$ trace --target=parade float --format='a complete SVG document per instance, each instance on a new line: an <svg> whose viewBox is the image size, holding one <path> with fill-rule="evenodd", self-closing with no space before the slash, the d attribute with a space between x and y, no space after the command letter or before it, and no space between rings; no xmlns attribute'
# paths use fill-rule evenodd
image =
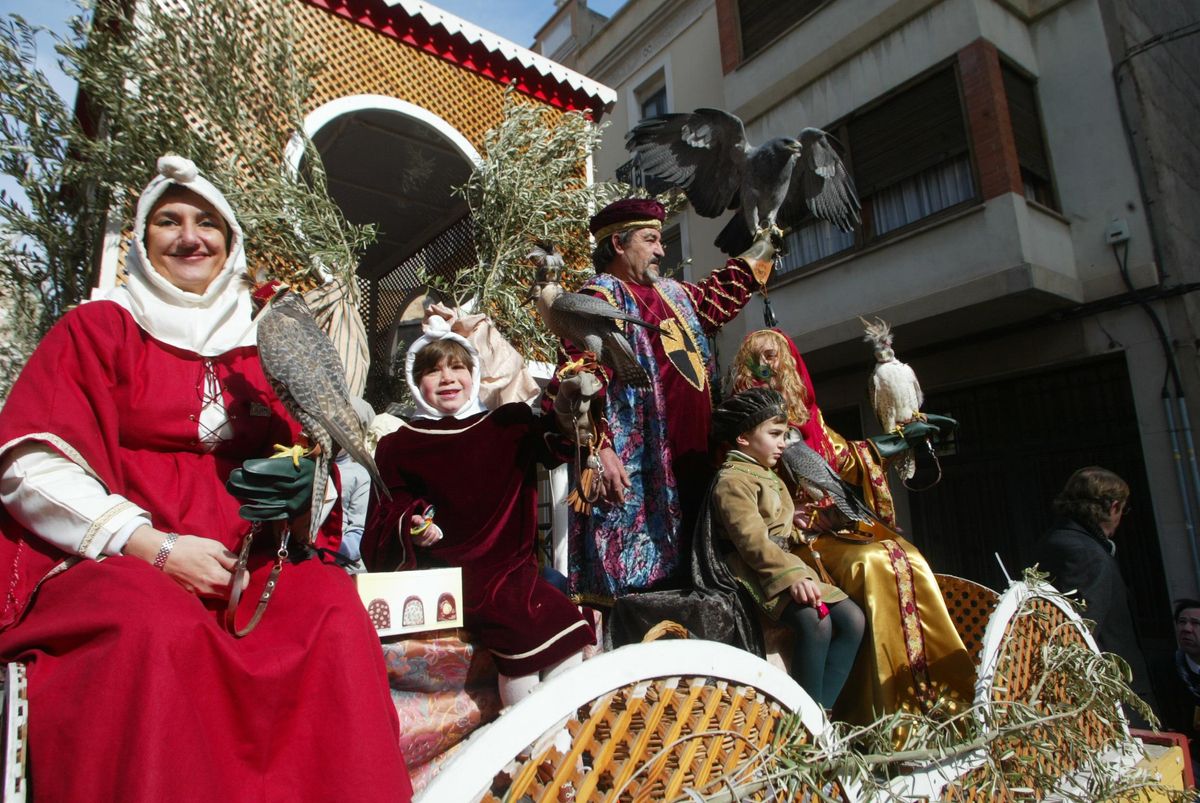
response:
<svg viewBox="0 0 1200 803"><path fill-rule="evenodd" d="M1128 729L1120 705L1132 702L1120 660L1100 655L1074 605L1033 573L1000 593L964 579L939 576L942 593L977 667L974 704L957 710L903 711L858 728L832 721L787 674L779 659L768 661L724 644L694 639L680 626L665 621L649 641L598 654L501 712L493 666L461 627L461 594L454 571L362 580L359 592L381 638L408 759L421 801L712 800L898 800L1181 799L1191 780L1185 750ZM589 209L624 189L588 185L585 164L599 140L593 122L563 108L604 106L591 84L580 84L566 103L528 102L556 80L517 97L477 70L447 72L453 37L420 13L408 15L407 36L420 47L384 52L384 40L395 40L397 19L369 18L373 38L343 22L354 14L348 3L302 4L299 17L214 14L210 18L254 21L215 32L184 69L218 69L235 52L244 58L257 43L273 46L233 90L259 98L250 108L275 110L245 126L247 115L224 115L167 93L156 102L147 90L126 103L122 68L133 60L170 74L182 66L162 60L175 51L119 41L120 54L108 61L77 39L75 59L99 58L81 76L92 103L83 129L61 116L35 134L59 140L52 158L28 169L30 183L70 180L90 192L45 199L37 214L82 221L77 229L29 232L46 238L44 274L70 289L32 305L45 313L33 331L87 296L91 259L77 251L105 241L115 280L130 188L118 182L144 154L185 149L226 176L239 207L257 210L248 229L253 253L269 275L303 286L337 285L348 366L367 353L384 363L375 401L389 401L386 363L399 346L387 336L421 289L431 288L451 304L471 301L530 360L552 359L555 346L523 298L534 272L525 256L533 240L555 241L567 249L568 283L584 274L581 236ZM373 281L364 300L353 272L370 233L347 223L326 196L320 158L305 135L305 117L342 93L402 92L420 104L448 104L447 116L460 115L481 158L461 194L476 221L472 258L456 271L422 270L409 288ZM24 739L29 719L22 665L10 664L5 681L5 801L24 800ZM334 67L275 70L293 81L256 81L266 70L295 64L292 46L314 41L342 41ZM304 174L281 170L279 155L289 143ZM159 10L149 28L169 32L180 18ZM382 74L355 68L370 56L393 66ZM561 475L545 484L555 502L566 494ZM94 138L105 127L126 130L125 138ZM93 172L51 170L77 161ZM167 107L200 109L191 116L163 113ZM561 505L547 523L561 534ZM120 106L125 118L96 114ZM365 309L368 329L354 320Z"/></svg>

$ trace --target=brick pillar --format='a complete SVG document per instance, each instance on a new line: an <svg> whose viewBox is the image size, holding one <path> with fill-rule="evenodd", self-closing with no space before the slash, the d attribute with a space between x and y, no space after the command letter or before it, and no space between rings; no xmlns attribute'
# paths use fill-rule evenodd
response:
<svg viewBox="0 0 1200 803"><path fill-rule="evenodd" d="M958 51L958 61L968 123L968 132L977 163L981 194L985 200L1006 193L1024 193L1010 115L1002 80L998 51L992 43L980 38Z"/></svg>
<svg viewBox="0 0 1200 803"><path fill-rule="evenodd" d="M741 60L740 33L738 18L737 0L716 0L715 5L717 16L718 33L723 74L727 74L737 67Z"/></svg>

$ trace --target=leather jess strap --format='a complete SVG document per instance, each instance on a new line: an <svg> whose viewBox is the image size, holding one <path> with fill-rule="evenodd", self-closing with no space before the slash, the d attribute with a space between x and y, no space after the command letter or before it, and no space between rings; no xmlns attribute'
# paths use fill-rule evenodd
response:
<svg viewBox="0 0 1200 803"><path fill-rule="evenodd" d="M229 633L239 638L246 636L255 628L262 618L275 589L284 563L288 556L287 544L290 536L290 529L285 526L281 534L280 545L276 555L276 561L268 577L253 615L245 627L240 629L236 625L237 610L249 576L247 565L254 536L259 529L257 521L243 539L231 581L229 595L224 618L224 624Z"/></svg>

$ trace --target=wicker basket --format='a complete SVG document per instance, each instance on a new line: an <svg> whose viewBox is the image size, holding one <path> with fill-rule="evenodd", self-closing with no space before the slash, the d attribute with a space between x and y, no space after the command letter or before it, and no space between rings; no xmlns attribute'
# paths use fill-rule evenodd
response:
<svg viewBox="0 0 1200 803"><path fill-rule="evenodd" d="M1049 643L1082 645L1094 652L1099 652L1094 641L1079 617L1069 604L1041 587L1018 582L1013 584L999 601L984 637L977 700L988 699L997 703L1024 698L1031 685L1043 678L1042 648ZM985 793L969 790L981 769L976 769L946 787L942 794L942 800L984 802L1018 799L1007 790L1032 786L1032 774L1009 773L1010 786L1000 784ZM1079 724L1089 748L1104 750L1130 738L1123 714L1118 710L1109 715L1110 724L1093 712L1080 715ZM1039 768L1065 778L1077 769L1068 750L1057 751L1051 768L1033 749L1022 744L1016 747L1003 763L1010 769L1042 762ZM1064 682L1057 682L1043 689L1042 698L1048 708L1070 705ZM1053 728L1047 728L1035 734L1037 739L1062 744L1061 738ZM1029 799L1028 792L1022 792L1019 799ZM1022 604L1026 613L1015 615Z"/></svg>
<svg viewBox="0 0 1200 803"><path fill-rule="evenodd" d="M667 640L628 646L602 655L550 681L487 728L474 735L460 755L426 788L420 800L627 801L670 801L692 790L705 798L732 784L745 784L766 753L783 741L819 739L827 724L822 712L790 677L750 654L723 644L694 640ZM806 789L787 799L766 788L742 800L804 800ZM832 800L853 800L834 779L821 790Z"/></svg>
<svg viewBox="0 0 1200 803"><path fill-rule="evenodd" d="M984 634L987 626L1000 598L999 594L992 589L976 582L952 575L938 574L936 578L948 611L958 632L977 667L980 663Z"/></svg>

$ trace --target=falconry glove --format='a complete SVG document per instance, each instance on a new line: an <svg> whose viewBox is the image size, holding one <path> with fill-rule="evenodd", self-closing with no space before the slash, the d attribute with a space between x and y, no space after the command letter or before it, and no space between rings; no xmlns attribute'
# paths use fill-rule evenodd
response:
<svg viewBox="0 0 1200 803"><path fill-rule="evenodd" d="M601 387L600 381L590 372L584 371L567 378L561 382L554 403L554 409L558 425L561 431L574 441L585 445L590 440L595 441L594 425L590 415L591 402Z"/></svg>
<svg viewBox="0 0 1200 803"><path fill-rule="evenodd" d="M917 420L901 425L902 434L893 432L868 438L882 459L889 459L927 440L936 444L957 430L958 422L951 417L934 414L924 414L925 420Z"/></svg>
<svg viewBox="0 0 1200 803"><path fill-rule="evenodd" d="M226 484L227 490L244 503L239 509L240 517L250 521L268 521L295 518L309 509L316 463L310 458L301 458L295 462L289 459L277 458L258 458L248 460L232 472Z"/></svg>
<svg viewBox="0 0 1200 803"><path fill-rule="evenodd" d="M775 259L779 246L772 233L764 232L757 237L746 251L739 254L737 258L747 263L759 284L765 286L770 277Z"/></svg>

